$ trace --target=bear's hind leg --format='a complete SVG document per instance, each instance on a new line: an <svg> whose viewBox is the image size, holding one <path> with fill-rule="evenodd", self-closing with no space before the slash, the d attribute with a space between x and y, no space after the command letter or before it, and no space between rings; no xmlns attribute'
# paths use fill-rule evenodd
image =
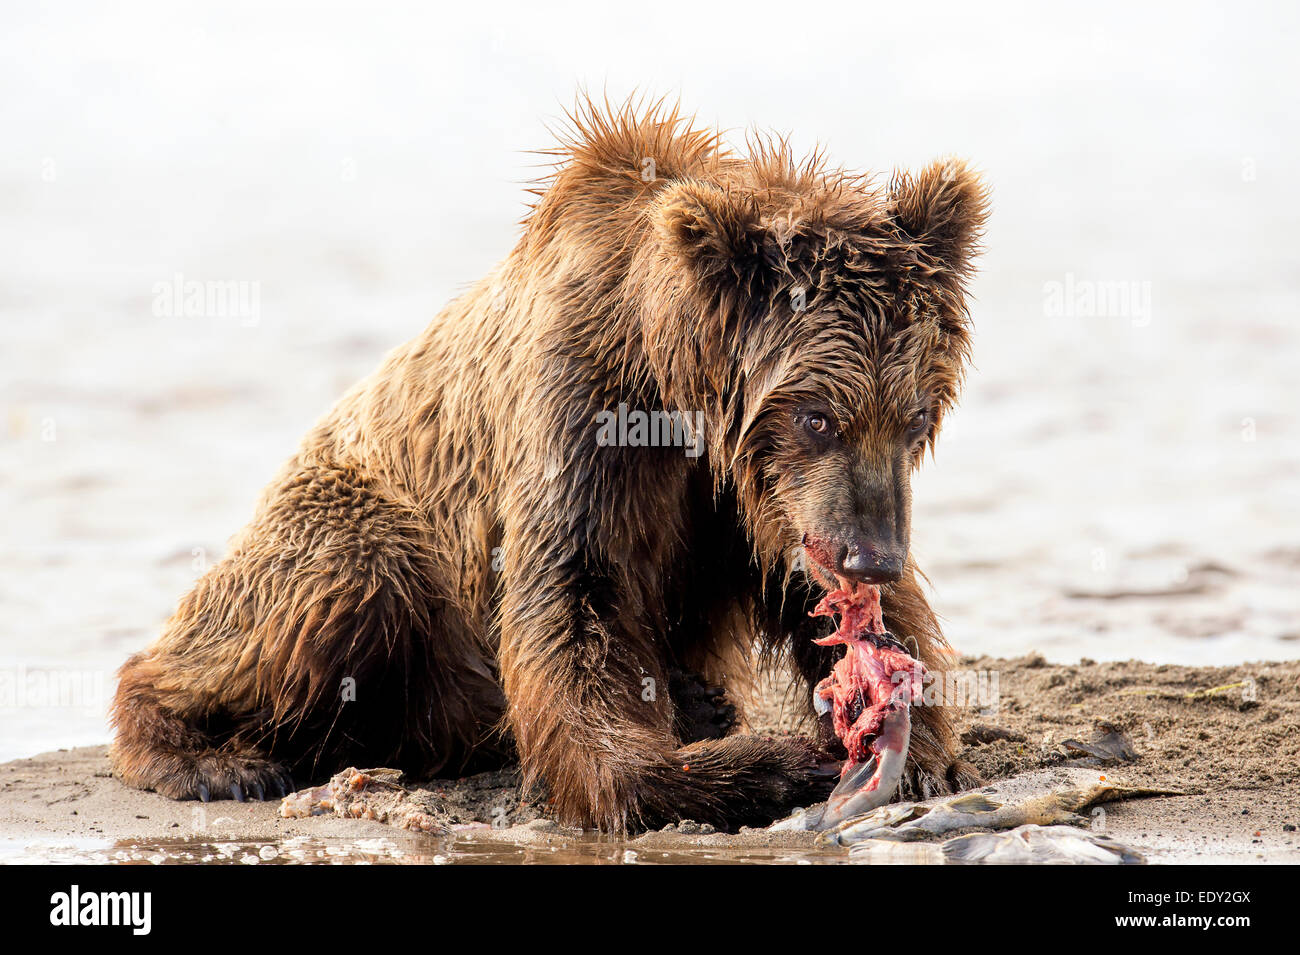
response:
<svg viewBox="0 0 1300 955"><path fill-rule="evenodd" d="M417 511L393 499L381 486L353 468L317 462L290 474L265 498L253 523L185 598L155 645L123 667L113 712L117 733L113 756L116 771L126 783L180 798L227 798L274 793L288 782L287 766L301 784L314 783L348 765L394 766L418 775L466 761L487 738L504 702L474 637L461 618L449 613L429 528Z"/></svg>
<svg viewBox="0 0 1300 955"><path fill-rule="evenodd" d="M112 754L115 772L124 782L138 788L152 790L175 799L233 799L282 797L295 789L288 768L258 751L227 743L220 746L196 726L167 707L163 693L154 687L159 670L153 658L144 653L131 658L122 668L112 714L118 731Z"/></svg>

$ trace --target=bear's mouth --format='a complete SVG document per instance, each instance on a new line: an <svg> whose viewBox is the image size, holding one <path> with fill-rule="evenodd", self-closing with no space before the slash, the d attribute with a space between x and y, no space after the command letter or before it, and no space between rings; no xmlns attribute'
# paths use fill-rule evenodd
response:
<svg viewBox="0 0 1300 955"><path fill-rule="evenodd" d="M835 564L825 540L804 533L802 541L803 552L807 559L807 565L813 577L823 589L829 593L837 591L853 592L854 584L846 579L838 576L834 569Z"/></svg>

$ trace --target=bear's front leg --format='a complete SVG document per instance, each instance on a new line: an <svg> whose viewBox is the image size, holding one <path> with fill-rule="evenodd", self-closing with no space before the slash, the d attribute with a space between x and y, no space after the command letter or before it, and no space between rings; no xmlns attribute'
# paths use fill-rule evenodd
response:
<svg viewBox="0 0 1300 955"><path fill-rule="evenodd" d="M510 724L527 784L545 783L556 818L567 824L610 831L656 826L686 818L726 829L769 822L799 804L816 800L819 783L833 776L812 748L796 740L738 736L682 744L678 734L679 721L661 651L650 626L621 610L624 583L613 574L593 573L594 560L518 548L515 566L509 563L501 610L500 665Z"/></svg>

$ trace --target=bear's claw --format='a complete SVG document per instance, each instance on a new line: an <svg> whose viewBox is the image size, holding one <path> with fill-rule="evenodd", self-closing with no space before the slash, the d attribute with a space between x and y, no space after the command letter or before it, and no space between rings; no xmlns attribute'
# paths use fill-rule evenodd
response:
<svg viewBox="0 0 1300 955"><path fill-rule="evenodd" d="M153 785L154 790L175 799L196 799L206 803L214 800L229 799L240 802L250 800L265 801L269 794L280 798L294 791L293 781L287 769L279 764L258 756L239 756L222 754L199 757L187 766L177 767Z"/></svg>

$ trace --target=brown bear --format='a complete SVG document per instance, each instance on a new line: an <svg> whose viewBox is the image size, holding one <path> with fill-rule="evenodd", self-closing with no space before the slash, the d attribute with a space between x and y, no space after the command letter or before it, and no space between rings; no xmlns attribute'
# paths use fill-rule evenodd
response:
<svg viewBox="0 0 1300 955"><path fill-rule="evenodd" d="M113 706L115 771L127 783L178 798L267 798L350 765L393 765L420 776L469 772L518 758L528 785L543 784L561 821L613 831L688 818L725 827L766 822L810 794L825 774L824 754L798 739L747 736L739 704L758 664L783 660L808 692L830 670L837 652L811 642L831 627L808 615L829 578L881 584L885 624L934 671L944 667L947 649L909 557L910 477L957 397L970 346L965 289L986 211L986 188L963 162L942 162L883 184L793 156L783 140L757 140L740 156L671 109L583 105L509 257L351 391L315 426L264 494L252 521L182 601L157 642L124 664ZM904 789L922 795L975 781L954 755L953 733L943 707L917 707Z"/></svg>

